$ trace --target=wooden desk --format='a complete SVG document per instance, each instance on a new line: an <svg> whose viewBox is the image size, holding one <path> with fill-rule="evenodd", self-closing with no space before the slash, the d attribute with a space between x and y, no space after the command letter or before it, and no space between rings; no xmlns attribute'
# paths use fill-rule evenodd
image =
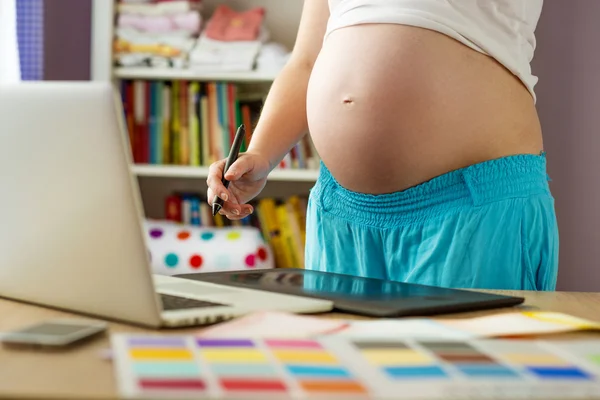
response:
<svg viewBox="0 0 600 400"><path fill-rule="evenodd" d="M109 347L108 336L92 341L74 349L60 352L46 352L0 348L0 398L111 399L117 398L117 391L111 362L101 357L101 352ZM526 297L525 307L549 311L564 312L576 316L600 321L600 294L583 293L511 292L498 292L509 294L522 295ZM51 318L77 318L75 315L5 300L0 300L0 331L6 331ZM121 324L110 324L110 332L144 332L144 329ZM506 312L507 308L492 311L473 313L454 314L448 317L470 316L502 312ZM199 328L173 331L164 331L165 334L176 334L198 332ZM594 333L579 333L567 335L571 337L590 336ZM337 314L326 314L322 316L350 318L352 316Z"/></svg>

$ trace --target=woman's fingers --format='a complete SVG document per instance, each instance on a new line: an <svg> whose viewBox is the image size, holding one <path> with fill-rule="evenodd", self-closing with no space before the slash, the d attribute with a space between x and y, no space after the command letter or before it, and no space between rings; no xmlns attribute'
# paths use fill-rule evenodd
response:
<svg viewBox="0 0 600 400"><path fill-rule="evenodd" d="M221 160L212 164L209 168L209 171L206 183L209 189L212 193L207 199L211 206L215 198L215 194L223 200L228 201L232 197L230 191L222 184L223 170L225 165L225 161Z"/></svg>
<svg viewBox="0 0 600 400"><path fill-rule="evenodd" d="M245 218L253 212L253 208L250 204L241 205L237 203L237 199L233 198L235 200L231 202L226 202L220 212L222 216L223 215L232 220L237 220Z"/></svg>
<svg viewBox="0 0 600 400"><path fill-rule="evenodd" d="M252 206L248 204L240 205L236 197L232 195L229 201L222 201L222 207L220 213L228 218L233 220L242 219L246 217L251 214L254 210ZM212 206L214 199L214 191L210 188L208 188L207 193L207 198L210 205Z"/></svg>
<svg viewBox="0 0 600 400"><path fill-rule="evenodd" d="M221 209L220 214L231 220L239 220L248 217L251 213L246 212L239 214L235 214L229 213Z"/></svg>

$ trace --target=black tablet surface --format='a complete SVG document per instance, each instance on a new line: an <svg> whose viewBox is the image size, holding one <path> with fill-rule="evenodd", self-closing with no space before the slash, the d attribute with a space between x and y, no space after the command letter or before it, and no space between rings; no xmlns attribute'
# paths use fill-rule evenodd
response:
<svg viewBox="0 0 600 400"><path fill-rule="evenodd" d="M419 316L513 306L523 303L524 298L486 293L468 290L460 290L358 277L346 275L299 269L269 269L271 270L239 271L177 275L181 278L209 282L231 286L333 300L335 310L376 317Z"/></svg>

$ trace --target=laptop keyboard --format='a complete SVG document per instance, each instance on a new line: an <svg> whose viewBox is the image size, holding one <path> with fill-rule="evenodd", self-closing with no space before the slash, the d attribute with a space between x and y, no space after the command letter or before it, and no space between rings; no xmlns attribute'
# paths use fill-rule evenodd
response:
<svg viewBox="0 0 600 400"><path fill-rule="evenodd" d="M198 308L207 308L212 307L227 306L222 304L199 300L163 294L160 294L163 310L167 311L174 310L178 310Z"/></svg>

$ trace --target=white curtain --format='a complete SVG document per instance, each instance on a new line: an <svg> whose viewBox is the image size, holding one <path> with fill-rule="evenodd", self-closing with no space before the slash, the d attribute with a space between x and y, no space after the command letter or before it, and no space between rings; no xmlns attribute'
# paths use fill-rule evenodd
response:
<svg viewBox="0 0 600 400"><path fill-rule="evenodd" d="M20 80L20 69L18 48L17 35L16 12L16 0L0 0L0 83L16 82Z"/></svg>

